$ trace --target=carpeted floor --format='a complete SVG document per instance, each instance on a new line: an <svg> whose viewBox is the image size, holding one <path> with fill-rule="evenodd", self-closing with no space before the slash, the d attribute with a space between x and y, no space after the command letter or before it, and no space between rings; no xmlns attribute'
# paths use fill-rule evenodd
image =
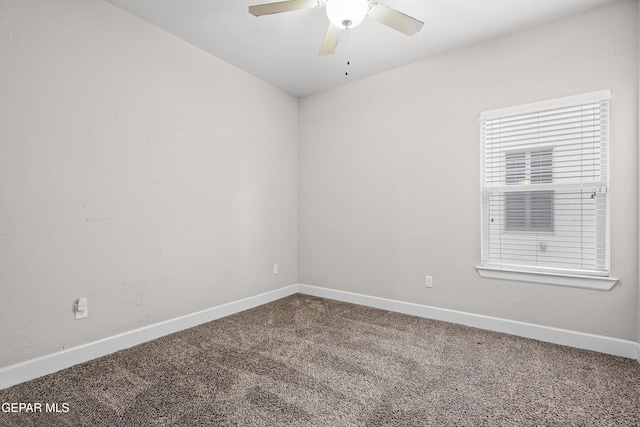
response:
<svg viewBox="0 0 640 427"><path fill-rule="evenodd" d="M286 426L640 426L640 364L636 361L561 346L299 294L125 350L0 392L0 402L42 403L42 413L0 413L1 426ZM58 403L58 412L46 412L45 403Z"/></svg>

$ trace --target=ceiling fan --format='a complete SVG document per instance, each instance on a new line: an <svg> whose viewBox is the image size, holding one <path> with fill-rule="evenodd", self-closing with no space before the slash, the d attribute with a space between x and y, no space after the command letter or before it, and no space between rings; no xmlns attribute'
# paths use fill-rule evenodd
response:
<svg viewBox="0 0 640 427"><path fill-rule="evenodd" d="M423 26L423 22L375 1L367 0L289 0L271 3L249 6L249 12L255 16L267 15L303 9L325 7L330 23L320 48L319 55L326 55L333 54L337 46L341 30L353 28L362 22L364 18L368 17L402 33L411 36L420 31Z"/></svg>

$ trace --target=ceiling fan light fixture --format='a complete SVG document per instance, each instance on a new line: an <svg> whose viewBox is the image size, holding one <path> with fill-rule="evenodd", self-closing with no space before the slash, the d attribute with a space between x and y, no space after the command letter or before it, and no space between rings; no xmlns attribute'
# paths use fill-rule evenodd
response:
<svg viewBox="0 0 640 427"><path fill-rule="evenodd" d="M367 14L369 6L368 0L327 0L326 9L327 15L332 24L337 27L347 29L353 28L358 25L363 21Z"/></svg>

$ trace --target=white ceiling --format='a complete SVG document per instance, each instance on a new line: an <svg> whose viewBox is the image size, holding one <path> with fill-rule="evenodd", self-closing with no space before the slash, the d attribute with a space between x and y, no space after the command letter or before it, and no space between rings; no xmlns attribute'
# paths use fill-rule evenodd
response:
<svg viewBox="0 0 640 427"><path fill-rule="evenodd" d="M308 9L258 17L248 14L248 5L273 2L271 0L106 0L196 46L268 82L297 97L303 96L426 58L430 56L497 37L561 17L571 15L615 0L379 0L379 2L423 21L424 25L419 34L409 37L372 20L367 20L349 32L349 44L343 35L334 55L319 56L318 51L328 25L325 8ZM345 76L347 56L350 61L349 76Z"/></svg>

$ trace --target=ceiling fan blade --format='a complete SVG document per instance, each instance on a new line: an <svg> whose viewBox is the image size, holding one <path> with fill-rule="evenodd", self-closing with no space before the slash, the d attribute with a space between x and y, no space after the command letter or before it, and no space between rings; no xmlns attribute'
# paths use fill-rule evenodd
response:
<svg viewBox="0 0 640 427"><path fill-rule="evenodd" d="M341 30L337 27L330 23L320 48L319 54L324 56L325 55L329 55L334 53L338 43Z"/></svg>
<svg viewBox="0 0 640 427"><path fill-rule="evenodd" d="M321 0L288 0L290 1L285 1L249 6L249 12L255 16L259 16L279 13L303 9L314 8L323 6L325 2Z"/></svg>
<svg viewBox="0 0 640 427"><path fill-rule="evenodd" d="M420 31L424 23L403 13L384 5L376 2L371 2L368 17L402 33L411 36Z"/></svg>

